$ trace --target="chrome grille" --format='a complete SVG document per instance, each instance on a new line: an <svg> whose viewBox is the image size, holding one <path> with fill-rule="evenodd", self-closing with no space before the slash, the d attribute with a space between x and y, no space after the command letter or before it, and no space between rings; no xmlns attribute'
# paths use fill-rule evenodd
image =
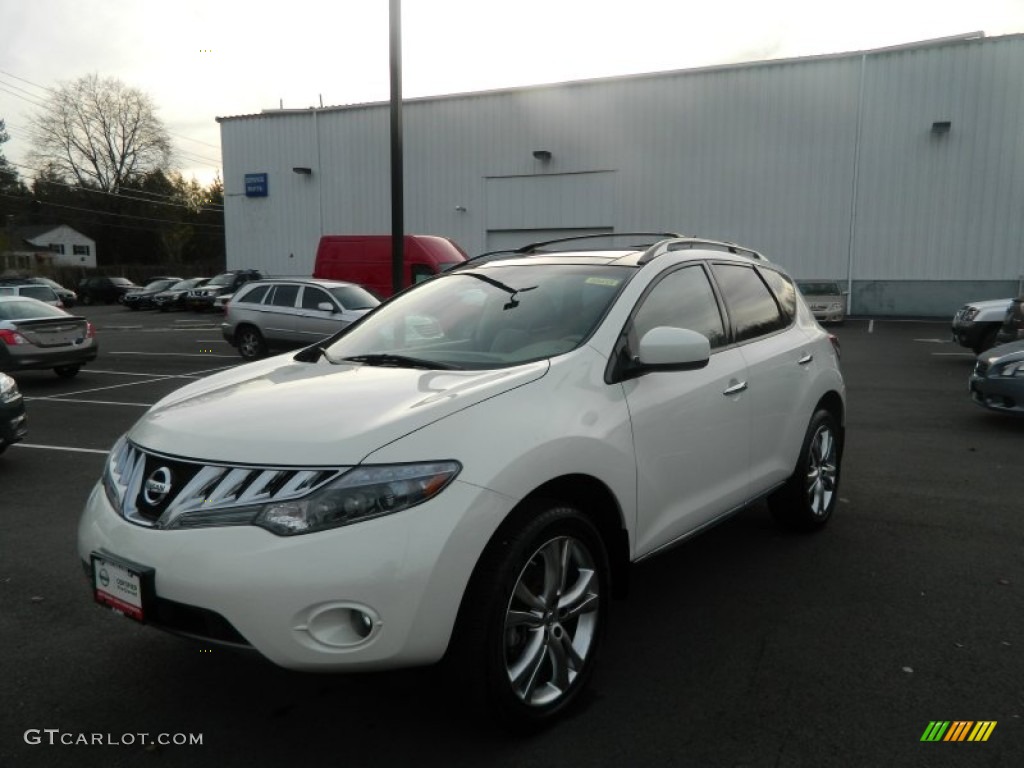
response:
<svg viewBox="0 0 1024 768"><path fill-rule="evenodd" d="M223 464L207 464L142 450L128 439L122 439L110 453L104 479L108 496L126 520L150 527L167 527L179 516L201 508L205 515L222 510L226 513L241 507L302 497L338 476L348 468L259 467ZM160 470L166 470L171 479L169 491L165 494L147 493L146 481Z"/></svg>

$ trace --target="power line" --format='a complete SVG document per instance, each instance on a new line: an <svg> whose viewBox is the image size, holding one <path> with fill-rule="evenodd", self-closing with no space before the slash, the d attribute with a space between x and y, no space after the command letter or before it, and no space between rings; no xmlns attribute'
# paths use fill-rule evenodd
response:
<svg viewBox="0 0 1024 768"><path fill-rule="evenodd" d="M14 97L22 100L32 104L37 107L43 108L45 105L42 104L8 89L4 87L4 83L0 82L0 90Z"/></svg>
<svg viewBox="0 0 1024 768"><path fill-rule="evenodd" d="M77 207L54 203L43 200L34 199L33 202L47 206L88 213L149 222L191 226L215 229L224 229L222 225L207 224L177 220L157 219L146 217L103 211L95 209ZM27 198L0 193L0 197L23 201Z"/></svg>
<svg viewBox="0 0 1024 768"><path fill-rule="evenodd" d="M171 202L161 202L157 200L148 200L144 198L130 196L123 192L162 198L166 200L174 200L173 196L128 187L122 192L117 193L73 185L53 180L44 179L42 183L55 185L78 191L105 195L127 200L132 200L157 205L161 205L185 208L191 210L196 208L183 203ZM212 203L200 205L199 210L217 212L223 211L223 205ZM39 173L44 173L44 170L9 160L7 164Z"/></svg>

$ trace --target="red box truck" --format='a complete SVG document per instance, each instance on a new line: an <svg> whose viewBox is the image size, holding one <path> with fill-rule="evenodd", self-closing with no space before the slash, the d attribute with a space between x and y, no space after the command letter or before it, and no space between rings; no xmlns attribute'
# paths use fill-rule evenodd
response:
<svg viewBox="0 0 1024 768"><path fill-rule="evenodd" d="M392 266L392 237L387 235L326 235L321 237L317 251L313 277L346 281L356 283L383 299L393 295ZM424 235L405 235L404 240L404 262L402 286L406 287L435 275L466 260L466 253L453 241L444 237Z"/></svg>

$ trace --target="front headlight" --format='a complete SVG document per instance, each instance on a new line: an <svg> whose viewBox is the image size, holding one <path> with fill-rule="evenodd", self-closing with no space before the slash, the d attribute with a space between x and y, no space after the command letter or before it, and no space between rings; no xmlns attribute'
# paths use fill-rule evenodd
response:
<svg viewBox="0 0 1024 768"><path fill-rule="evenodd" d="M1024 360L1017 360L1009 363L1001 367L998 372L998 375L1004 377L1024 377Z"/></svg>
<svg viewBox="0 0 1024 768"><path fill-rule="evenodd" d="M6 404L15 402L21 398L21 394L14 379L4 373L0 373L0 403Z"/></svg>
<svg viewBox="0 0 1024 768"><path fill-rule="evenodd" d="M973 320L975 316L979 313L979 309L975 307L968 307L963 310L962 316L962 320L967 321Z"/></svg>
<svg viewBox="0 0 1024 768"><path fill-rule="evenodd" d="M401 465L356 467L305 497L239 508L197 510L181 514L170 522L168 528L187 528L245 524L257 525L277 535L288 536L331 529L402 511L427 501L441 492L459 473L461 465L454 461L435 462Z"/></svg>

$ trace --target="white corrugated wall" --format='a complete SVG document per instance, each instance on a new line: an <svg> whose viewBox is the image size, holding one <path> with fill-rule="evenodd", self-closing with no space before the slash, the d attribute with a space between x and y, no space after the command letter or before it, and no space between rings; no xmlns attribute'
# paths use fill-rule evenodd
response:
<svg viewBox="0 0 1024 768"><path fill-rule="evenodd" d="M450 236L471 253L515 241L515 234L577 229L672 230L735 241L759 249L800 277L848 279L864 311L942 312L950 302L980 297L958 293L1017 282L1024 260L1024 36L1012 36L882 51L408 101L404 111L405 207L406 231ZM275 273L310 274L320 233L390 233L389 107L379 104L222 119L229 266L258 266ZM269 197L244 198L245 173L268 172ZM951 122L947 134L932 133L933 122ZM550 151L551 160L536 159L534 150ZM292 167L311 167L312 175L294 174Z"/></svg>

